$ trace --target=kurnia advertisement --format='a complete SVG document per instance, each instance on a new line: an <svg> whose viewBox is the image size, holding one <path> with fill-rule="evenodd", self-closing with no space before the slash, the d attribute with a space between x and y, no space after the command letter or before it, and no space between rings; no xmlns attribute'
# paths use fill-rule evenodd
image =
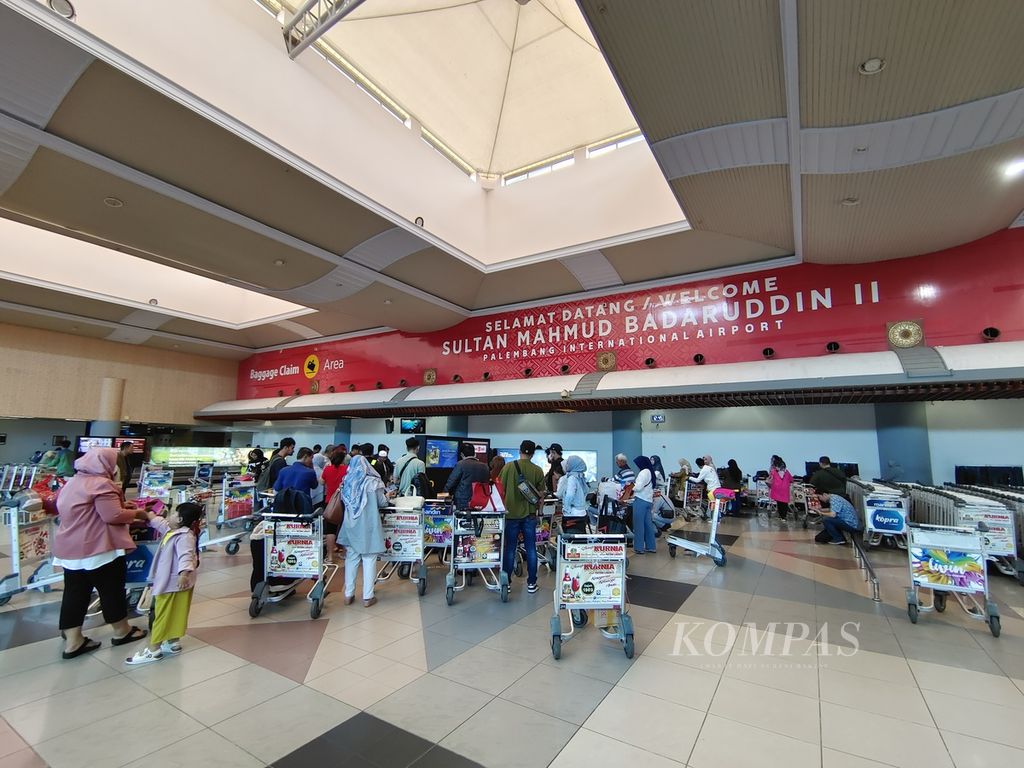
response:
<svg viewBox="0 0 1024 768"><path fill-rule="evenodd" d="M362 389L422 384L425 370L435 369L437 383L450 383L456 375L466 380L522 378L527 368L533 377L596 371L598 355L614 351L618 370L640 369L650 357L658 367L691 365L697 353L709 364L762 360L762 349L771 346L779 363L792 358L822 355L829 341L839 342L841 353L887 350L887 325L908 319L921 323L929 346L979 343L983 327L998 327L1001 340L1024 340L1024 228L1002 231L979 241L937 253L875 263L834 265L804 264L674 284L528 308L473 316L445 330L422 334L391 332L305 345L253 355L239 366L238 398L243 399L335 390Z"/></svg>

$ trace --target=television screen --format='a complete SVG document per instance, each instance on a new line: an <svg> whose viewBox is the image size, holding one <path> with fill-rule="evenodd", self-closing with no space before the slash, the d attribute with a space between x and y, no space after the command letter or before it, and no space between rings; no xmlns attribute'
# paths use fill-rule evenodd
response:
<svg viewBox="0 0 1024 768"><path fill-rule="evenodd" d="M417 419L406 419L402 418L400 425L400 430L402 434L421 434L425 433L426 427L426 420L421 418Z"/></svg>
<svg viewBox="0 0 1024 768"><path fill-rule="evenodd" d="M495 448L496 452L505 459L506 463L510 463L519 459L519 452L518 448ZM546 473L549 467L546 456L543 452L539 451L532 456L532 462L539 467Z"/></svg>
<svg viewBox="0 0 1024 768"><path fill-rule="evenodd" d="M574 455L580 457L585 463L587 468L585 476L589 484L597 481L598 477L598 452L586 450L567 450L563 452L563 467L564 469L566 459L570 456Z"/></svg>
<svg viewBox="0 0 1024 768"><path fill-rule="evenodd" d="M955 482L960 485L1013 486L1018 487L1024 485L1024 473L1021 466L955 466Z"/></svg>
<svg viewBox="0 0 1024 768"><path fill-rule="evenodd" d="M427 438L426 445L425 464L427 468L442 468L449 469L454 467L457 462L459 439L447 439Z"/></svg>
<svg viewBox="0 0 1024 768"><path fill-rule="evenodd" d="M144 454L146 450L146 444L147 442L145 438L117 437L113 439L113 447L119 447L123 444L128 443L132 443L132 454Z"/></svg>
<svg viewBox="0 0 1024 768"><path fill-rule="evenodd" d="M468 438L463 440L462 443L472 445L475 451L475 458L485 464L489 462L488 451L489 453L489 440Z"/></svg>
<svg viewBox="0 0 1024 768"><path fill-rule="evenodd" d="M77 440L76 450L79 454L83 454L87 451L93 448L104 448L113 447L113 442L115 438L111 437L89 436L79 436Z"/></svg>

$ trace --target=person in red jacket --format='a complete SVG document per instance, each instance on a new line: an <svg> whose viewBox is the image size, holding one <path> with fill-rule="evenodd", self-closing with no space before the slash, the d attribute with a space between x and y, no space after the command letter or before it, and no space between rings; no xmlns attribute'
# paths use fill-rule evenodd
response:
<svg viewBox="0 0 1024 768"><path fill-rule="evenodd" d="M146 636L146 631L132 626L127 620L128 608L126 596L126 552L136 549L129 532L129 523L135 519L147 520L145 511L125 506L119 485L113 480L117 469L117 448L96 448L90 450L74 463L76 473L61 490L57 500L60 523L56 529L53 544L54 564L64 569L64 584L59 623L65 642L63 659L71 659L100 648L100 643L83 636L82 628L94 588L99 595L104 619L114 630L112 645L119 646L140 640Z"/></svg>

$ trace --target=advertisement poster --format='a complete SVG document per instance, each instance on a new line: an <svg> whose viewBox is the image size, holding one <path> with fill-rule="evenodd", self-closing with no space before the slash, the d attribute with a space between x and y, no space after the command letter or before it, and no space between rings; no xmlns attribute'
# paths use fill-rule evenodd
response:
<svg viewBox="0 0 1024 768"><path fill-rule="evenodd" d="M906 534L906 513L903 502L898 499L881 499L869 498L865 500L867 530L888 534Z"/></svg>
<svg viewBox="0 0 1024 768"><path fill-rule="evenodd" d="M471 535L461 535L457 537L455 544L455 563L462 565L484 565L491 567L499 565L501 561L501 534L485 534L478 537Z"/></svg>
<svg viewBox="0 0 1024 768"><path fill-rule="evenodd" d="M426 443L425 464L426 467L449 468L454 468L458 460L457 452L459 444L457 440L440 440L428 439Z"/></svg>
<svg viewBox="0 0 1024 768"><path fill-rule="evenodd" d="M224 492L224 519L232 520L251 515L253 511L253 504L255 488L252 484L243 486L228 486Z"/></svg>
<svg viewBox="0 0 1024 768"><path fill-rule="evenodd" d="M152 470L144 473L139 490L139 497L153 497L163 499L168 499L170 494L173 483L173 471L167 470Z"/></svg>
<svg viewBox="0 0 1024 768"><path fill-rule="evenodd" d="M561 585L561 601L566 604L581 605L602 605L621 603L624 577L624 562L583 562L564 563L562 568Z"/></svg>
<svg viewBox="0 0 1024 768"><path fill-rule="evenodd" d="M19 528L18 535L20 557L24 560L46 556L50 551L50 525L48 524L35 525Z"/></svg>
<svg viewBox="0 0 1024 768"><path fill-rule="evenodd" d="M424 541L426 545L435 547L442 546L447 546L451 543L452 537L452 532L451 517L448 515L438 515L424 514Z"/></svg>
<svg viewBox="0 0 1024 768"><path fill-rule="evenodd" d="M208 463L215 466L242 466L247 464L249 448L214 447L174 446L154 446L150 453L150 461L155 464L167 466L194 466L198 464Z"/></svg>
<svg viewBox="0 0 1024 768"><path fill-rule="evenodd" d="M384 516L382 523L385 546L384 559L395 562L411 562L421 560L423 556L422 535L420 524L420 515L416 513L389 513Z"/></svg>
<svg viewBox="0 0 1024 768"><path fill-rule="evenodd" d="M956 591L979 592L984 590L985 564L980 553L963 552L953 550L912 547L910 551L911 570L916 585L922 587L942 586Z"/></svg>
<svg viewBox="0 0 1024 768"><path fill-rule="evenodd" d="M703 277L650 288L469 317L448 329L418 334L398 331L303 345L255 354L238 365L237 398L285 397L297 388L306 393L353 385L359 390L398 386L401 379L419 385L426 369L434 369L437 383L450 383L457 374L465 382L522 378L524 368L531 367L533 377L561 375L564 364L573 375L595 371L598 354L614 351L618 370L643 370L646 358L655 357L659 368L692 365L694 354L701 353L709 364L762 361L762 350L769 342L781 359L823 354L826 341L840 340L843 352L887 351L886 323L909 319L921 320L928 345L977 344L983 326L999 327L1002 341L1024 339L1019 292L1008 287L1024 284L1024 228L1002 230L981 240L935 253L869 264L794 264L724 277ZM317 374L310 380L304 373L304 363L315 357ZM965 279L964 264L971 264L971 279Z"/></svg>
<svg viewBox="0 0 1024 768"><path fill-rule="evenodd" d="M539 544L543 544L549 542L551 538L551 518L544 518L542 517L538 519L536 530L536 542Z"/></svg>
<svg viewBox="0 0 1024 768"><path fill-rule="evenodd" d="M565 560L613 560L618 558L625 559L626 553L626 546L624 542L598 543L570 543L565 547Z"/></svg>
<svg viewBox="0 0 1024 768"><path fill-rule="evenodd" d="M315 576L319 575L320 559L319 549L314 538L284 538L279 527L277 541L275 546L272 537L265 540L265 546L269 547L269 555L267 559L267 576L299 577Z"/></svg>
<svg viewBox="0 0 1024 768"><path fill-rule="evenodd" d="M990 510L960 510L959 515L959 524L963 527L976 528L979 522L984 521L990 530L984 534L986 553L993 556L1016 555L1013 514L1007 510L994 508Z"/></svg>

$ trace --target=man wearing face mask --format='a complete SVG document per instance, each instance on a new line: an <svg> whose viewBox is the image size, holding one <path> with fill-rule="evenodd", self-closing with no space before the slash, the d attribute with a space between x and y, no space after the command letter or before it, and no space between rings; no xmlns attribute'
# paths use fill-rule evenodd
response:
<svg viewBox="0 0 1024 768"><path fill-rule="evenodd" d="M549 463L549 469L544 479L546 494L552 497L556 492L560 478L565 475L562 457L563 449L561 445L557 443L553 443L546 451L546 456Z"/></svg>

